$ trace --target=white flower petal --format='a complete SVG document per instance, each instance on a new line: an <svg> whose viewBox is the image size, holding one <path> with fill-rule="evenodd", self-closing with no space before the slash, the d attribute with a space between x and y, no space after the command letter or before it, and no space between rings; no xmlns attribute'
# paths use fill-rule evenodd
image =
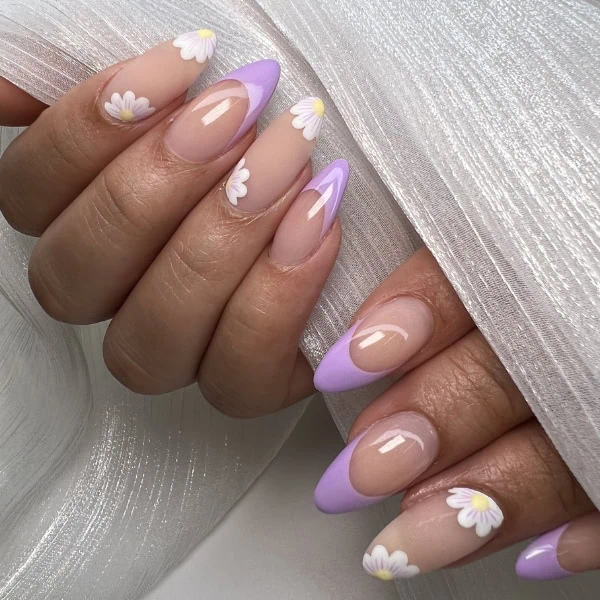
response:
<svg viewBox="0 0 600 600"><path fill-rule="evenodd" d="M116 107L112 104L107 102L104 106L106 111L108 112L108 114L114 118L119 119L120 117L120 109Z"/></svg>
<svg viewBox="0 0 600 600"><path fill-rule="evenodd" d="M490 533L492 529L492 525L488 522L478 521L476 525L475 532L476 530L476 535L480 537L486 537Z"/></svg>
<svg viewBox="0 0 600 600"><path fill-rule="evenodd" d="M381 559L386 561L389 559L389 555L387 549L382 545L376 545L373 549L371 553L372 558L376 560Z"/></svg>
<svg viewBox="0 0 600 600"><path fill-rule="evenodd" d="M457 517L459 523L462 527L466 528L470 528L474 526L477 521L476 513L472 507L469 506L462 508Z"/></svg>
<svg viewBox="0 0 600 600"><path fill-rule="evenodd" d="M365 570L369 575L373 575L374 574L376 570L373 563L372 557L367 553L365 553L363 557L363 561L362 563Z"/></svg>
<svg viewBox="0 0 600 600"><path fill-rule="evenodd" d="M141 110L149 108L149 104L150 104L148 99L144 97L140 97L135 100L134 105L134 112L141 111Z"/></svg>
<svg viewBox="0 0 600 600"><path fill-rule="evenodd" d="M248 180L250 176L250 172L249 169L243 168L245 169L241 169L238 173L238 179L240 182L244 182Z"/></svg>
<svg viewBox="0 0 600 600"><path fill-rule="evenodd" d="M114 92L111 97L111 103L116 107L114 108L120 109L122 106L123 101L120 95L121 94Z"/></svg>

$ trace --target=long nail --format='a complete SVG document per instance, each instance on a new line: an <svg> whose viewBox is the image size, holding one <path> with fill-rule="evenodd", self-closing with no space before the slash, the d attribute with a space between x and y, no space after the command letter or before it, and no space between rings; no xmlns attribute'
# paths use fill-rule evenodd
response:
<svg viewBox="0 0 600 600"><path fill-rule="evenodd" d="M471 554L492 539L503 521L503 513L494 500L481 492L466 488L454 488L446 492L436 494L413 505L387 526L374 540L363 557L363 566L368 574L383 580L402 579L444 567Z"/></svg>
<svg viewBox="0 0 600 600"><path fill-rule="evenodd" d="M331 514L337 514L361 509L403 490L433 463L438 453L439 441L437 432L427 418L417 412L401 412L378 422L354 440L341 452L322 477L315 491L315 503L321 511Z"/></svg>
<svg viewBox="0 0 600 600"><path fill-rule="evenodd" d="M339 392L360 387L381 379L400 367L421 350L433 334L434 320L430 309L422 300L409 296L403 296L383 305L358 322L343 335L326 354L316 371L314 379L315 388L323 392Z"/></svg>
<svg viewBox="0 0 600 600"><path fill-rule="evenodd" d="M273 260L283 265L295 265L301 263L313 253L333 223L348 180L349 167L347 162L342 159L338 159L327 166L303 189L284 218L277 231L271 248L270 255Z"/></svg>
<svg viewBox="0 0 600 600"><path fill-rule="evenodd" d="M164 108L185 92L205 68L216 48L216 36L210 29L201 29L181 35L176 39L161 44L127 63L107 84L100 97L100 106L114 119L124 122L134 122L148 117L155 112Z"/></svg>
<svg viewBox="0 0 600 600"><path fill-rule="evenodd" d="M303 100L275 119L259 137L234 169L225 186L227 200L240 211L250 213L260 212L272 205L276 200L282 196L308 161L315 145L324 115L324 105L320 99L311 97Z"/></svg>
<svg viewBox="0 0 600 600"><path fill-rule="evenodd" d="M279 64L273 60L262 60L242 67L230 73L206 90L187 107L174 121L165 134L165 143L170 150L184 160L195 163L205 163L220 156L236 143L255 123L271 97L278 83L280 72Z"/></svg>
<svg viewBox="0 0 600 600"><path fill-rule="evenodd" d="M547 580L565 578L581 572L600 569L600 514L595 512L568 523L540 537L527 547L520 555L516 565L516 571L519 576L525 579L540 580Z"/></svg>

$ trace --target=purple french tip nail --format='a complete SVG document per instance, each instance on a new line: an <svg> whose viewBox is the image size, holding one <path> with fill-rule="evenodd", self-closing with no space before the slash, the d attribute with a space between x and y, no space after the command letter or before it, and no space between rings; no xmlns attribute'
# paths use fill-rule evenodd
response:
<svg viewBox="0 0 600 600"><path fill-rule="evenodd" d="M560 539L569 524L566 524L540 537L527 547L520 555L516 564L516 572L518 576L524 579L537 580L548 580L564 578L574 574L560 566L557 555L557 547Z"/></svg>
<svg viewBox="0 0 600 600"><path fill-rule="evenodd" d="M314 375L314 384L317 390L326 393L336 393L361 387L374 382L391 373L393 369L382 372L368 372L361 369L354 364L350 355L350 344L355 333L362 321L358 321L330 348L317 368Z"/></svg>
<svg viewBox="0 0 600 600"><path fill-rule="evenodd" d="M256 121L275 91L280 75L280 65L276 60L265 59L241 67L224 76L220 81L233 80L241 82L246 88L248 95L248 108L246 116L237 133L231 142L230 146L239 140Z"/></svg>
<svg viewBox="0 0 600 600"><path fill-rule="evenodd" d="M321 237L329 230L335 218L348 181L349 171L349 165L347 161L343 159L337 159L331 163L321 171L312 179L302 191L314 190L322 194L318 204L312 209L316 212L322 205L324 212L324 216L321 234Z"/></svg>
<svg viewBox="0 0 600 600"><path fill-rule="evenodd" d="M355 490L350 480L350 462L355 448L365 434L362 434L350 443L338 456L323 475L314 492L314 503L320 511L329 514L339 514L359 510L383 500L386 496L368 497L361 494Z"/></svg>

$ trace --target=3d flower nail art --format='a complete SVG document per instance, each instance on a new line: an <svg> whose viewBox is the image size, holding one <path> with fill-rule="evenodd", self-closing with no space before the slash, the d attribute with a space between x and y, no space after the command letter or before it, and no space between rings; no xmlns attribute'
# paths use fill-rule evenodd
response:
<svg viewBox="0 0 600 600"><path fill-rule="evenodd" d="M173 42L173 46L180 49L180 55L182 59L187 60L197 59L195 60L201 64L212 58L216 48L217 42L216 36L212 30L206 29L201 29L179 35Z"/></svg>
<svg viewBox="0 0 600 600"><path fill-rule="evenodd" d="M320 133L325 113L325 107L323 101L317 97L306 97L296 104L290 109L291 114L296 116L292 122L293 127L302 131L303 136L306 140L311 141L317 138Z"/></svg>
<svg viewBox="0 0 600 600"><path fill-rule="evenodd" d="M363 560L363 566L366 572L370 575L384 581L388 581L395 579L411 578L419 574L420 570L418 566L408 564L408 558L406 553L400 550L396 550L390 555L387 550L383 545L378 545L373 548L371 553L365 553Z"/></svg>
<svg viewBox="0 0 600 600"><path fill-rule="evenodd" d="M503 514L495 501L488 496L480 492L467 488L453 488L449 490L450 495L446 501L451 508L460 509L457 519L460 525L465 528L470 528L475 527L476 536L485 537L489 535L492 529L498 528L503 523Z"/></svg>
<svg viewBox="0 0 600 600"><path fill-rule="evenodd" d="M243 198L247 193L247 186L243 183L248 180L250 176L250 170L244 167L245 163L245 158L242 158L235 167L228 180L225 187L227 198L232 205L237 206L239 198Z"/></svg>
<svg viewBox="0 0 600 600"><path fill-rule="evenodd" d="M165 108L178 99L181 99L190 86L204 70L208 63L207 59L213 55L217 40L211 32L199 36L199 32L192 32L198 42L190 51L191 42L186 42L186 49L180 49L175 46L184 36L180 36L175 41L168 40L123 64L107 82L99 97L98 106L105 114L124 123L132 123L144 119ZM191 52L191 57L198 57L198 62L191 60L182 60L183 55L187 56Z"/></svg>
<svg viewBox="0 0 600 600"><path fill-rule="evenodd" d="M131 122L146 118L154 113L156 109L154 107L150 107L150 103L148 99L144 97L140 97L136 99L135 95L132 91L128 91L123 94L123 98L119 93L113 93L110 102L106 102L104 106L106 111L114 118L118 119L125 122Z"/></svg>
<svg viewBox="0 0 600 600"><path fill-rule="evenodd" d="M382 579L387 580L390 574L395 579L418 573L424 573L445 567L473 553L488 543L495 535L503 520L502 512L494 500L485 494L466 488L454 488L448 491L442 491L413 502L402 513L380 532L367 549L367 555L371 558L365 560L364 567L367 572L382 570ZM398 556L396 560L404 568L395 570L385 563L385 557L388 553L390 558ZM375 556L380 562L373 562ZM399 550L402 555L395 555Z"/></svg>

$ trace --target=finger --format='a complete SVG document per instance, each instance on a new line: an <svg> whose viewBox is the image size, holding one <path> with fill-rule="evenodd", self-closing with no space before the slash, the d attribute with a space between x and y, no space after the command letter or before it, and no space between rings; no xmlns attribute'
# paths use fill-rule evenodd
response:
<svg viewBox="0 0 600 600"><path fill-rule="evenodd" d="M336 513L359 509L377 502L445 469L464 459L531 417L529 406L496 356L479 331L474 330L394 384L361 413L351 429L348 446L342 451L323 476L315 491L315 502L323 512Z"/></svg>
<svg viewBox="0 0 600 600"><path fill-rule="evenodd" d="M4 78L0 77L0 126L16 127L30 125L48 106L34 98Z"/></svg>
<svg viewBox="0 0 600 600"><path fill-rule="evenodd" d="M199 385L206 399L222 412L234 417L255 417L289 406L313 393L312 370L298 348L300 337L337 256L341 237L335 216L347 182L348 166L345 160L337 160L320 172L302 191L279 226L269 253L264 252L227 304L201 365L198 376Z"/></svg>
<svg viewBox="0 0 600 600"><path fill-rule="evenodd" d="M274 120L250 148L224 184L216 188L191 212L133 291L113 321L105 339L105 361L115 376L130 389L147 393L161 393L181 387L195 381L198 368L226 303L271 239L291 203L310 178L310 169L306 167L315 144L315 137L295 128L293 115L289 110Z"/></svg>
<svg viewBox="0 0 600 600"><path fill-rule="evenodd" d="M366 301L356 315L354 325L330 348L317 369L314 380L316 388L324 392L338 392L366 385L393 373L398 375L413 368L460 338L474 327L470 317L463 305L429 251L422 249L400 266Z"/></svg>
<svg viewBox="0 0 600 600"><path fill-rule="evenodd" d="M409 491L402 502L403 512L376 537L368 549L363 563L370 574L383 578L389 569L397 579L407 575L406 563L412 567L408 575L472 561L591 511L593 505L557 453L539 424L532 420L505 435L480 452ZM385 552L388 556L385 573L379 573L375 567Z"/></svg>
<svg viewBox="0 0 600 600"><path fill-rule="evenodd" d="M82 324L103 320L113 315L187 214L239 159L254 137L254 123L273 93L279 77L279 65L274 61L259 61L236 70L208 89L179 113L172 122L159 125L115 159L58 218L43 235L32 255L29 271L31 286L40 303L50 315L61 321Z"/></svg>
<svg viewBox="0 0 600 600"><path fill-rule="evenodd" d="M566 578L579 573L600 569L600 513L594 511L582 517L576 519L549 532L537 539L526 548L520 555L516 565L517 574L524 579L543 580Z"/></svg>
<svg viewBox="0 0 600 600"><path fill-rule="evenodd" d="M185 101L186 90L204 69L217 39L213 36L204 40L204 50L190 59L184 48L174 47L184 36L161 44L141 56L109 68L74 88L50 108L42 113L35 123L11 144L0 161L0 209L9 223L20 232L40 236L50 224L108 163Z"/></svg>

